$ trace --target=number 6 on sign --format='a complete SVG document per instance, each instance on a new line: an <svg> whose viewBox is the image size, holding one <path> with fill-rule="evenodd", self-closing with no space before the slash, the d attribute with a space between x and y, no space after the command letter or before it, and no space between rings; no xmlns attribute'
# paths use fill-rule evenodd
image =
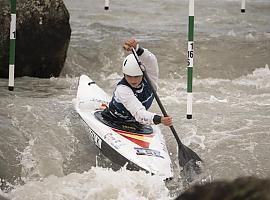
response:
<svg viewBox="0 0 270 200"><path fill-rule="evenodd" d="M188 67L193 67L193 46L194 42L188 42L188 56L187 54L188 58Z"/></svg>

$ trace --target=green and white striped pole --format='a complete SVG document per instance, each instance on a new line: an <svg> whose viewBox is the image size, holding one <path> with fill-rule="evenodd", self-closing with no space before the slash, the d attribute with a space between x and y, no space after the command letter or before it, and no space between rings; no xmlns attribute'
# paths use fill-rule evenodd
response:
<svg viewBox="0 0 270 200"><path fill-rule="evenodd" d="M242 0L241 3L241 13L245 13L245 0Z"/></svg>
<svg viewBox="0 0 270 200"><path fill-rule="evenodd" d="M14 80L15 62L15 51L16 33L16 0L11 0L11 14L10 31L10 43L9 60L9 76L8 89L11 91L13 91L14 87Z"/></svg>
<svg viewBox="0 0 270 200"><path fill-rule="evenodd" d="M193 71L193 66L194 48L194 40L193 42L194 34L194 0L189 0L189 20L188 31L188 50L187 55L188 59L187 72L187 119L191 119L192 117L192 89Z"/></svg>
<svg viewBox="0 0 270 200"><path fill-rule="evenodd" d="M109 0L105 0L104 10L109 10Z"/></svg>

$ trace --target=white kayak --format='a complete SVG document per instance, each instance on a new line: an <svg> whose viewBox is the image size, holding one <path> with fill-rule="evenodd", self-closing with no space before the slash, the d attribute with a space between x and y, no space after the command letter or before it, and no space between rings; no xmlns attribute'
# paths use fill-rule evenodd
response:
<svg viewBox="0 0 270 200"><path fill-rule="evenodd" d="M75 104L76 110L88 126L90 130L91 136L96 146L101 150L102 154L109 158L112 162L131 170L144 170L149 173L161 176L165 179L169 179L173 177L171 160L166 146L164 138L160 130L157 125L149 126L144 126L139 128L135 128L131 125L123 124L105 119L98 108L103 103L108 103L112 98L104 92L99 86L86 75L82 75L79 79L79 82Z"/></svg>

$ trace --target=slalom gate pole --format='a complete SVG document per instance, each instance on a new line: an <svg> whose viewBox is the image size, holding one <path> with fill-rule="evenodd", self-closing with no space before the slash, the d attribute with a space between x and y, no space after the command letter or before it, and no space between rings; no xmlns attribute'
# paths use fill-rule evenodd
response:
<svg viewBox="0 0 270 200"><path fill-rule="evenodd" d="M105 0L105 3L104 10L109 10L109 0Z"/></svg>
<svg viewBox="0 0 270 200"><path fill-rule="evenodd" d="M192 90L193 72L193 66L194 48L194 0L189 0L189 10L188 29L188 42L187 61L187 119L191 119L192 117Z"/></svg>
<svg viewBox="0 0 270 200"><path fill-rule="evenodd" d="M245 13L245 0L241 0L241 13Z"/></svg>
<svg viewBox="0 0 270 200"><path fill-rule="evenodd" d="M11 0L11 14L10 31L10 41L9 58L9 76L8 89L11 91L15 90L14 89L14 81L15 63L15 51L16 33L16 0Z"/></svg>

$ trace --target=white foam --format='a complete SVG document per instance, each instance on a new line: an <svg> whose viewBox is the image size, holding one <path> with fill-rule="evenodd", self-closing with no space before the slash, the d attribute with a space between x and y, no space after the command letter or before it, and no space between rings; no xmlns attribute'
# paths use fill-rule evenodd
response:
<svg viewBox="0 0 270 200"><path fill-rule="evenodd" d="M250 86L256 86L257 89L269 88L270 86L270 71L267 63L265 66L265 68L258 68L253 71L253 73L246 76L241 77L235 80L233 80L233 84L236 84Z"/></svg>
<svg viewBox="0 0 270 200"><path fill-rule="evenodd" d="M203 149L205 149L205 143L204 145L205 136L203 135L197 135L197 127L193 125L189 125L191 124L187 125L183 125L182 127L184 127L188 130L187 131L186 133L189 135L184 139L184 145L185 143L188 147L191 143L197 144Z"/></svg>
<svg viewBox="0 0 270 200"><path fill-rule="evenodd" d="M117 73L113 73L111 74L107 77L104 78L104 80L119 80L123 77L121 76Z"/></svg>
<svg viewBox="0 0 270 200"><path fill-rule="evenodd" d="M38 175L38 173L36 169L37 163L32 154L32 146L34 145L35 141L35 139L31 139L29 142L29 145L22 151L24 152L20 152L20 158L21 156L20 163L22 167L22 177L25 178L30 178L34 176Z"/></svg>
<svg viewBox="0 0 270 200"><path fill-rule="evenodd" d="M255 148L258 144L258 143L250 141L249 145L245 147L241 148L244 150L249 151L249 153L253 155L254 153Z"/></svg>
<svg viewBox="0 0 270 200"><path fill-rule="evenodd" d="M230 36L236 37L234 36L236 36L236 32L235 34L234 30L230 30L227 35Z"/></svg>
<svg viewBox="0 0 270 200"><path fill-rule="evenodd" d="M229 101L226 99L219 99L213 95L210 95L210 102L221 102L226 103Z"/></svg>
<svg viewBox="0 0 270 200"><path fill-rule="evenodd" d="M194 84L195 85L204 85L202 86L207 85L212 86L220 84L223 84L231 82L230 80L226 79L220 79L212 78L208 78L206 79L195 79Z"/></svg>
<svg viewBox="0 0 270 200"><path fill-rule="evenodd" d="M73 126L72 125L69 117L67 116L65 116L65 117L62 121L58 122L58 127L60 127L64 129L66 133L69 137L67 138L70 138L70 142L65 146L69 149L67 151L66 149L66 154L67 154L66 158L67 160L71 160L71 156L74 154L75 150L74 145L75 145L80 141L71 133L73 132L71 132L69 127Z"/></svg>
<svg viewBox="0 0 270 200"><path fill-rule="evenodd" d="M111 170L97 167L93 167L88 171L81 174L77 173L73 173L63 177L49 176L49 177L39 181L28 181L25 185L16 187L12 191L8 193L8 197L17 200L32 200L36 199L43 200L58 200L62 199L71 200L107 200L111 199L120 200L140 200L155 199L166 200L170 199L168 190L165 186L165 184L161 178L157 176L152 176L141 171L139 172L134 172L123 169L115 172Z"/></svg>
<svg viewBox="0 0 270 200"><path fill-rule="evenodd" d="M161 99L163 103L164 101L164 105L169 104L173 104L177 105L181 103L182 102L178 100L178 97L166 96L167 97L162 97Z"/></svg>
<svg viewBox="0 0 270 200"><path fill-rule="evenodd" d="M0 157L5 158L4 154L1 150L0 148Z"/></svg>
<svg viewBox="0 0 270 200"><path fill-rule="evenodd" d="M246 40L249 41L256 41L257 37L252 34L253 33L247 33L249 34L245 35Z"/></svg>
<svg viewBox="0 0 270 200"><path fill-rule="evenodd" d="M31 113L36 120L41 120L39 115L34 113L32 110L33 108L33 106L27 105L23 106L21 106L27 109L27 112Z"/></svg>

